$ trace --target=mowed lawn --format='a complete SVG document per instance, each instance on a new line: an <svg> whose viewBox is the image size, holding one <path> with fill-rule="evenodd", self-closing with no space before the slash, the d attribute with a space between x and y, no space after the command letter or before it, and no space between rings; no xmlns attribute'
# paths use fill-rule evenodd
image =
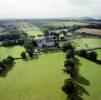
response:
<svg viewBox="0 0 101 100"><path fill-rule="evenodd" d="M31 60L27 62L22 60L17 60L15 66L8 72L7 76L3 77L0 77L0 100L66 100L66 95L62 92L61 88L63 85L65 78L66 80L66 76L62 71L62 70L64 67L64 58L65 54L60 52L58 53L53 53L45 54L41 54L38 59ZM89 86L85 86L86 90L89 92L89 96L83 94L84 100L100 100L101 96L101 78L100 80L101 72L101 66L89 61L82 58L80 58L82 64L80 67L80 71L81 75L85 77L88 81L89 79L90 84ZM22 52L21 51L16 49L14 49L14 51L12 50L11 54L17 57L19 57L18 53ZM4 51L5 56L7 54L10 52ZM0 49L0 55L2 55L3 51L2 53ZM21 49L22 51L25 49ZM20 47L16 47L19 48L20 50ZM9 49L8 51L10 51Z"/></svg>

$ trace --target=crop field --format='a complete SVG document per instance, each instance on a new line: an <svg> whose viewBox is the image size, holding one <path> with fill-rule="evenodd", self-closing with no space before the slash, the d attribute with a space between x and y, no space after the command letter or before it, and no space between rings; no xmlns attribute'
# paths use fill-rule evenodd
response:
<svg viewBox="0 0 101 100"><path fill-rule="evenodd" d="M83 39L78 39L72 40L73 43L76 48L77 49L81 49L92 48L101 47L101 39L94 38L96 39L92 38L81 38Z"/></svg>
<svg viewBox="0 0 101 100"><path fill-rule="evenodd" d="M98 35L101 35L101 30L99 29L94 29L86 28L82 28L76 31L77 32L83 32L90 33Z"/></svg>

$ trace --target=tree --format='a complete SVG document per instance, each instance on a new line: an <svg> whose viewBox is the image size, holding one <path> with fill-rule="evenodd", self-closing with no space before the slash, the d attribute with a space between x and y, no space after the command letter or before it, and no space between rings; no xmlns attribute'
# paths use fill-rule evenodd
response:
<svg viewBox="0 0 101 100"><path fill-rule="evenodd" d="M0 72L1 72L6 69L7 65L6 67L6 64L3 63L5 62L0 61Z"/></svg>
<svg viewBox="0 0 101 100"><path fill-rule="evenodd" d="M27 59L26 53L24 52L22 52L21 55L22 59Z"/></svg>
<svg viewBox="0 0 101 100"><path fill-rule="evenodd" d="M74 50L74 49L71 43L65 43L62 48L64 52L68 51L69 49Z"/></svg>
<svg viewBox="0 0 101 100"><path fill-rule="evenodd" d="M86 50L82 50L79 52L79 56L87 58L88 56L88 54Z"/></svg>
<svg viewBox="0 0 101 100"><path fill-rule="evenodd" d="M15 58L11 56L8 56L7 59L9 59L12 63L15 59Z"/></svg>
<svg viewBox="0 0 101 100"><path fill-rule="evenodd" d="M65 61L64 65L65 69L63 71L68 74L70 74L71 78L75 78L78 74L78 67L76 63L73 59L69 59Z"/></svg>
<svg viewBox="0 0 101 100"><path fill-rule="evenodd" d="M34 48L32 41L30 38L27 38L24 42L24 46L26 49L27 50L33 50Z"/></svg>
<svg viewBox="0 0 101 100"><path fill-rule="evenodd" d="M73 58L74 58L75 54L73 50L69 49L66 55L66 59Z"/></svg>
<svg viewBox="0 0 101 100"><path fill-rule="evenodd" d="M13 64L14 62L14 58L12 56L8 56L7 58L2 61L2 62L8 66Z"/></svg>
<svg viewBox="0 0 101 100"><path fill-rule="evenodd" d="M88 59L93 60L91 61L96 61L97 59L97 53L93 51L89 53L88 54Z"/></svg>
<svg viewBox="0 0 101 100"><path fill-rule="evenodd" d="M33 52L30 52L29 50L28 54L30 58L33 58Z"/></svg>
<svg viewBox="0 0 101 100"><path fill-rule="evenodd" d="M66 81L65 79L64 87L63 85L62 89L67 95L68 93L68 96L69 100L76 100L74 99L73 99L76 93L76 89L75 82L71 79L67 79Z"/></svg>

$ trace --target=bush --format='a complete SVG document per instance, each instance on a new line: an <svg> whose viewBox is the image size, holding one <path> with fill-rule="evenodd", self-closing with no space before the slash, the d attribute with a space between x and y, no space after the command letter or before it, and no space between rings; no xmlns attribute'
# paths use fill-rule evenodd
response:
<svg viewBox="0 0 101 100"><path fill-rule="evenodd" d="M93 51L89 53L88 54L88 59L92 60L93 61L97 61L97 53Z"/></svg>
<svg viewBox="0 0 101 100"><path fill-rule="evenodd" d="M26 53L24 52L22 52L21 55L22 59L27 59Z"/></svg>
<svg viewBox="0 0 101 100"><path fill-rule="evenodd" d="M86 50L82 50L79 52L79 56L86 58L88 58L88 54Z"/></svg>

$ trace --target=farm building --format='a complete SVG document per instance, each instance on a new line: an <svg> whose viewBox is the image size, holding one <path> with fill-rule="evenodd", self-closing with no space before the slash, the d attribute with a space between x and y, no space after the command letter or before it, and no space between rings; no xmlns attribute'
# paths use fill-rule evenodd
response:
<svg viewBox="0 0 101 100"><path fill-rule="evenodd" d="M50 47L55 46L55 41L50 39L39 39L41 40L37 40L37 46L40 48L44 47L42 46L46 46Z"/></svg>

